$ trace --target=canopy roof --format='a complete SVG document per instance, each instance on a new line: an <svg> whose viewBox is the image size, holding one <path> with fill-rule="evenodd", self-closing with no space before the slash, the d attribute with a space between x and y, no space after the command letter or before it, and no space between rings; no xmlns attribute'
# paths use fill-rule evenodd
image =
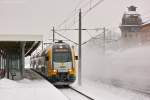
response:
<svg viewBox="0 0 150 100"><path fill-rule="evenodd" d="M40 42L41 40L42 42L43 36L42 34L0 34L0 49L5 50L3 51L8 51L9 49L9 52L15 52L20 51L21 47L21 43L24 42L25 44L25 56L31 55L32 52L39 46Z"/></svg>

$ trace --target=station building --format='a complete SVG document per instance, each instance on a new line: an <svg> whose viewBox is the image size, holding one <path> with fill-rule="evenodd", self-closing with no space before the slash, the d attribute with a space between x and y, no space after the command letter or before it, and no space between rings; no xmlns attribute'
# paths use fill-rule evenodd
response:
<svg viewBox="0 0 150 100"><path fill-rule="evenodd" d="M123 38L128 37L135 36L137 31L138 32L139 32L142 26L142 21L141 16L138 12L137 14L136 7L134 6L130 6L129 8L128 6L128 11L124 13L122 18L122 22L120 26L121 32Z"/></svg>
<svg viewBox="0 0 150 100"><path fill-rule="evenodd" d="M131 40L132 39L134 39L138 41L145 41L150 40L150 22L144 23L142 20L141 16L137 11L136 9L138 8L134 6L130 6L129 8L128 6L128 11L123 14L122 21L120 26L121 34L122 38L125 39L127 38Z"/></svg>

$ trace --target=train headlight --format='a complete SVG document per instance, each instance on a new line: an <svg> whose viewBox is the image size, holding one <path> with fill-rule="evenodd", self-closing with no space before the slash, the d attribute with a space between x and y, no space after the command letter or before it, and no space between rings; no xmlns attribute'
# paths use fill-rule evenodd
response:
<svg viewBox="0 0 150 100"><path fill-rule="evenodd" d="M56 73L58 71L54 69L53 72Z"/></svg>
<svg viewBox="0 0 150 100"><path fill-rule="evenodd" d="M70 72L72 72L72 69L67 70Z"/></svg>
<svg viewBox="0 0 150 100"><path fill-rule="evenodd" d="M50 74L56 76L58 71L56 69L52 69L49 73Z"/></svg>
<svg viewBox="0 0 150 100"><path fill-rule="evenodd" d="M74 75L75 74L75 70L73 69L68 69L68 73L71 75Z"/></svg>

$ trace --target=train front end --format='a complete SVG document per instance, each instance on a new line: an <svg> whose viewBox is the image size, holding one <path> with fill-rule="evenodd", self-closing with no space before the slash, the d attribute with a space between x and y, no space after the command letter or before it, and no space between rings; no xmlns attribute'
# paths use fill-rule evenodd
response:
<svg viewBox="0 0 150 100"><path fill-rule="evenodd" d="M75 56L74 49L67 44L62 42L58 42L57 44L56 42L54 46L53 44L52 51L52 60L53 72L56 74L53 74L50 78L49 76L50 80L54 83L52 84L59 85L68 85L72 83L76 80L76 69L75 60L77 60L77 56Z"/></svg>

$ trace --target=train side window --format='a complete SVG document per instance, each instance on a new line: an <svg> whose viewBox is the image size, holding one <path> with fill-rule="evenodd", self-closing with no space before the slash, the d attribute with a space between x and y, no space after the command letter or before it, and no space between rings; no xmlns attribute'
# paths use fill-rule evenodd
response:
<svg viewBox="0 0 150 100"><path fill-rule="evenodd" d="M45 73L45 69L46 71L45 67L41 67L41 71Z"/></svg>
<svg viewBox="0 0 150 100"><path fill-rule="evenodd" d="M49 57L47 56L45 58L47 62L49 59Z"/></svg>

